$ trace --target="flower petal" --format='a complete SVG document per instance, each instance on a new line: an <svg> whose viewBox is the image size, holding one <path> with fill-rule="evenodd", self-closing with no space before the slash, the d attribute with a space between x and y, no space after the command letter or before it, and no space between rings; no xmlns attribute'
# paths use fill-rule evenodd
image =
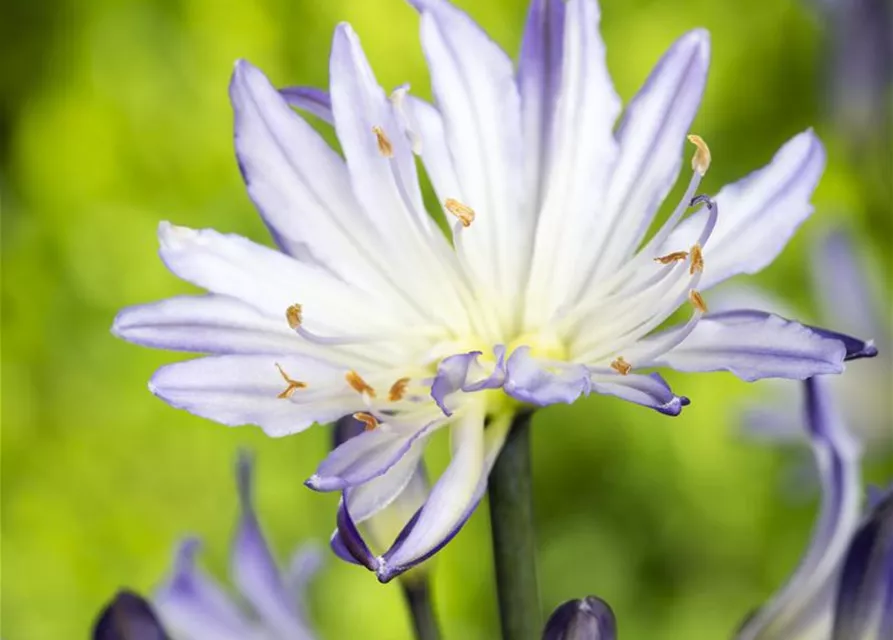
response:
<svg viewBox="0 0 893 640"><path fill-rule="evenodd" d="M758 272L774 260L800 225L812 212L811 195L825 167L825 153L821 143L812 131L808 130L794 137L779 150L768 165L733 184L725 186L715 198L719 213L716 225L709 241L704 248L705 269L700 285L704 290L737 274ZM707 211L703 210L683 221L669 237L664 246L665 249L687 247L696 241L702 229Z"/></svg>
<svg viewBox="0 0 893 640"><path fill-rule="evenodd" d="M149 603L137 594L127 590L122 590L117 593L114 599L101 613L95 624L92 636L93 640L168 640L168 637L157 618Z"/></svg>
<svg viewBox="0 0 893 640"><path fill-rule="evenodd" d="M842 372L846 349L842 341L824 336L808 327L772 314L749 310L738 310L705 315L690 334L680 344L669 351L646 362L636 362L636 353L647 351L650 341L658 341L666 338L667 333L682 330L677 327L643 341L628 352L627 360L634 365L642 367L665 366L684 372L728 371L748 382L768 377L803 379L816 375Z"/></svg>
<svg viewBox="0 0 893 640"><path fill-rule="evenodd" d="M486 479L485 461L484 408L483 403L474 403L451 427L451 440L452 460L433 488L425 504L405 529L405 533L381 559L376 571L380 580L386 582L440 547L466 519L480 498L478 491L480 483Z"/></svg>
<svg viewBox="0 0 893 640"><path fill-rule="evenodd" d="M581 264L581 273L595 276L591 281L597 282L600 275L611 271L635 249L646 232L656 212L676 181L681 167L684 141L701 100L706 81L710 51L709 34L700 28L688 33L675 42L660 60L643 86L628 106L618 132L620 154L613 174L603 217L594 229L595 237L588 238L594 269Z"/></svg>
<svg viewBox="0 0 893 640"><path fill-rule="evenodd" d="M285 585L288 592L297 604L299 613L305 620L307 615L306 606L308 600L307 595L309 584L315 577L324 564L324 557L321 549L317 543L305 543L295 550L289 562L284 578Z"/></svg>
<svg viewBox="0 0 893 640"><path fill-rule="evenodd" d="M559 363L554 366L548 365L531 356L529 347L523 346L515 349L506 364L505 392L518 400L541 406L558 403L572 403L581 395L589 393L591 389L589 369L582 365Z"/></svg>
<svg viewBox="0 0 893 640"><path fill-rule="evenodd" d="M531 219L519 214L522 209L523 151L521 139L520 101L511 60L468 16L445 0L409 0L422 13L421 30L424 51L431 73L433 91L444 120L446 136L462 191L463 203L477 212L477 217L463 239L470 268L489 294L501 317L507 317L509 303L519 291L526 261L530 251Z"/></svg>
<svg viewBox="0 0 893 640"><path fill-rule="evenodd" d="M334 124L334 117L332 112L330 96L326 91L311 87L293 86L295 87L286 87L279 90L280 94L289 105L305 111L319 118L329 124Z"/></svg>
<svg viewBox="0 0 893 640"><path fill-rule="evenodd" d="M413 96L406 96L404 104L410 118L417 128L421 146L421 158L438 199L442 204L450 197L464 203L466 199L462 191L448 144L442 115L434 106Z"/></svg>
<svg viewBox="0 0 893 640"><path fill-rule="evenodd" d="M537 220L526 313L526 325L538 325L550 317L574 293L570 288L576 286L579 262L592 256L592 236L603 222L598 215L599 204L605 201L618 149L612 130L622 107L605 65L605 47L599 33L599 8L596 0L570 0L566 3L559 90L552 121L541 126L550 135L543 153L547 164L539 169L545 173L543 202ZM551 4L564 4L556 0Z"/></svg>
<svg viewBox="0 0 893 640"><path fill-rule="evenodd" d="M226 594L213 582L202 574L195 565L195 558L199 545L198 540L190 539L182 543L178 551L173 576L155 595L154 602L157 611L164 624L176 637L197 638L204 640L243 640L254 636L255 630Z"/></svg>
<svg viewBox="0 0 893 640"><path fill-rule="evenodd" d="M333 491L361 485L384 474L398 463L406 455L417 461L431 432L443 424L443 420L441 416L420 426L395 423L383 423L348 440L333 450L319 466L316 472L304 483L315 491Z"/></svg>
<svg viewBox="0 0 893 640"><path fill-rule="evenodd" d="M365 522L393 503L403 492L416 474L420 466L425 443L420 443L408 451L384 473L368 481L345 489L347 504L352 518L358 524Z"/></svg>
<svg viewBox="0 0 893 640"><path fill-rule="evenodd" d="M738 639L743 640L766 637L788 638L798 636L793 632L802 625L812 623L805 618L813 618L816 599L827 597L827 584L832 580L845 553L854 532L859 525L861 492L860 465L858 446L839 417L832 397L826 387L828 380L822 377L813 377L805 381L807 426L822 483L822 505L809 547L796 570L781 590L765 605L746 621L739 632Z"/></svg>
<svg viewBox="0 0 893 640"><path fill-rule="evenodd" d="M263 622L264 627L283 637L308 640L311 636L310 630L300 617L294 600L284 584L278 568L261 530L252 502L252 461L244 451L239 458L237 468L237 479L241 514L234 542L231 560L231 568L234 581L245 600L251 604Z"/></svg>
<svg viewBox="0 0 893 640"><path fill-rule="evenodd" d="M542 640L616 640L616 618L610 606L603 600L594 596L589 596L581 600L573 600L566 602L555 609L547 622L543 633Z"/></svg>
<svg viewBox="0 0 893 640"><path fill-rule="evenodd" d="M837 592L832 640L845 640L851 638L888 638L893 632L893 611L890 606L893 602L893 490L877 503L855 534L846 553Z"/></svg>
<svg viewBox="0 0 893 640"><path fill-rule="evenodd" d="M431 396L446 416L451 416L453 412L447 405L446 401L448 396L458 391L471 392L502 387L505 377L505 366L504 362L505 346L497 345L493 350L496 357L496 363L490 373L477 361L482 352L476 351L445 357L438 366L437 373L431 386Z"/></svg>
<svg viewBox="0 0 893 640"><path fill-rule="evenodd" d="M596 393L615 396L621 399L654 409L663 414L673 416L679 415L684 407L691 403L687 397L675 395L664 379L657 372L647 375L631 374L623 375L612 373L593 373L591 377L591 390Z"/></svg>
<svg viewBox="0 0 893 640"><path fill-rule="evenodd" d="M283 250L309 264L317 264L346 281L353 282L365 289L371 288L394 300L395 305L403 304L394 292L393 275L386 264L376 258L374 250L378 235L368 219L358 213L362 210L356 201L345 162L286 102L261 71L243 60L236 64L230 87L235 119L235 144L238 161L250 196L256 204L275 239Z"/></svg>
<svg viewBox="0 0 893 640"><path fill-rule="evenodd" d="M406 525L421 508L424 504L429 494L429 485L423 462L418 460L409 478L399 493L390 500L384 508L377 511L365 521L364 525L374 549L378 552L383 552L389 548L397 538ZM351 514L355 513L353 503L357 502L355 496L348 496L351 503ZM356 513L362 514L362 504L356 504Z"/></svg>
<svg viewBox="0 0 893 640"><path fill-rule="evenodd" d="M262 356L225 355L198 359L167 365L156 372L149 384L151 392L173 406L229 426L252 424L259 426L269 435L276 437L298 432L317 422L326 423L336 419L346 412L360 411L366 408L361 396L351 391L344 380L343 369L309 357L291 356L278 357ZM307 389L298 389L288 398L278 397L287 387L276 364L300 381L307 381Z"/></svg>

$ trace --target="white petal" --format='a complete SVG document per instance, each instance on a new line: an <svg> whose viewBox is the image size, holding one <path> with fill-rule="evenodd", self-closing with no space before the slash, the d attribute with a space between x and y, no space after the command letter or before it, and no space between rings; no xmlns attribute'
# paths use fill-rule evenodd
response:
<svg viewBox="0 0 893 640"><path fill-rule="evenodd" d="M718 220L712 236L704 248L705 266L700 288L705 289L740 273L755 273L770 264L781 251L796 230L814 210L809 200L826 164L824 149L815 134L810 130L793 137L779 150L769 164L738 182L724 187L715 198L719 211ZM665 248L686 249L695 241L703 224L703 212L686 219L671 235L665 244Z"/></svg>

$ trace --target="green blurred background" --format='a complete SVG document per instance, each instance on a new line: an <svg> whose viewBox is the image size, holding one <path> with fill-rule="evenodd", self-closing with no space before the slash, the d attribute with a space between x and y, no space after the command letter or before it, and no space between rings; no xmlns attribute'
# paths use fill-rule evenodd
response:
<svg viewBox="0 0 893 640"><path fill-rule="evenodd" d="M0 95L0 160L2 168L2 636L7 640L83 638L100 606L123 584L149 593L168 571L175 542L188 531L204 537L206 567L224 577L236 503L231 469L239 446L257 451L257 508L280 558L304 540L326 541L333 525L336 497L315 495L301 485L329 446L327 427L274 441L253 428L228 429L169 407L149 394L145 383L155 368L179 356L124 344L108 334L116 309L190 290L165 270L155 254L158 219L237 232L268 242L241 182L233 155L227 84L234 59L247 57L279 84L326 85L329 41L337 21L352 22L385 88L411 81L415 92L430 96L414 12L400 0L268 0L236 3L208 0L46 0L2 4ZM790 489L791 467L806 459L803 451L767 449L739 437L735 408L762 390L724 375L670 377L675 387L695 400L678 420L600 397L542 411L535 417L535 489L543 609L591 592L607 598L616 609L624 639L726 638L749 609L766 598L793 567L808 536L815 510L815 493ZM829 167L816 196L817 213L776 264L752 280L787 296L806 318L813 317L803 267L812 234L842 221L865 243L884 291L890 291L891 235L890 129L849 130L835 117L826 80L833 41L824 16L812 5L790 0L716 1L603 0L603 32L616 87L627 101L664 49L683 31L702 25L713 33L713 61L707 93L694 127L711 145L714 161L703 188L709 192L765 163L785 139L812 124L829 146ZM486 509L484 505L434 563L437 606L448 638L494 638L497 631ZM311 612L323 639L410 637L398 589L331 558L312 590ZM459 2L513 54L519 46L525 1ZM876 482L889 475L890 457L875 459L867 473ZM445 464L447 443L439 438L429 452L435 468Z"/></svg>

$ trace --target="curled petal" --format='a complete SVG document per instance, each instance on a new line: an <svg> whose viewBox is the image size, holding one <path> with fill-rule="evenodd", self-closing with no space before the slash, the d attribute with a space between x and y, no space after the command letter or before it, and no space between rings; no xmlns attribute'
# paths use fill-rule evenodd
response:
<svg viewBox="0 0 893 640"><path fill-rule="evenodd" d="M327 92L316 88L296 86L283 88L278 91L289 105L305 111L319 118L329 124L334 124L334 117L332 113L331 100Z"/></svg>
<svg viewBox="0 0 893 640"><path fill-rule="evenodd" d="M673 416L679 415L684 407L690 403L688 398L674 394L664 379L657 372L648 375L630 374L625 375L593 373L591 377L591 390L596 393L615 396L621 399L654 409L663 414Z"/></svg>
<svg viewBox="0 0 893 640"><path fill-rule="evenodd" d="M739 632L738 640L749 640L765 637L796 637L796 630L811 622L818 603L828 595L827 586L833 578L859 524L861 488L859 452L857 445L840 418L827 387L828 380L822 377L813 377L805 381L807 429L822 482L822 504L809 547L796 570L784 586L773 598L746 621Z"/></svg>
<svg viewBox="0 0 893 640"><path fill-rule="evenodd" d="M591 389L589 370L585 366L562 363L545 363L531 356L529 347L524 346L516 348L506 363L505 392L518 400L541 406L558 403L572 403L581 395L588 394Z"/></svg>
<svg viewBox="0 0 893 640"><path fill-rule="evenodd" d="M547 622L543 633L542 640L616 640L616 618L610 606L603 600L594 596L589 596L583 599L568 601L556 608Z"/></svg>
<svg viewBox="0 0 893 640"><path fill-rule="evenodd" d="M290 592L286 589L278 568L261 530L252 502L252 462L248 454L244 452L239 455L237 470L238 490L241 513L234 543L231 561L233 579L245 599L249 602L268 628L285 637L298 639L310 637L310 631L300 616Z"/></svg>
<svg viewBox="0 0 893 640"><path fill-rule="evenodd" d="M481 351L476 351L450 356L442 360L438 366L437 373L431 387L431 396L447 417L452 415L452 410L447 407L446 400L449 395L458 391L471 392L502 387L505 377L505 367L504 362L505 348L500 345L493 348L496 361L492 371L488 373L478 361Z"/></svg>
<svg viewBox="0 0 893 640"><path fill-rule="evenodd" d="M803 379L816 375L842 372L847 350L844 343L798 323L768 313L748 310L738 310L705 315L686 339L671 350L639 365L644 366L666 366L684 372L729 371L748 382L768 377ZM633 363L637 349L633 349L626 357ZM645 339L637 348L647 349L649 341ZM659 334L650 340L664 340L667 334ZM666 333L680 330L674 327Z"/></svg>

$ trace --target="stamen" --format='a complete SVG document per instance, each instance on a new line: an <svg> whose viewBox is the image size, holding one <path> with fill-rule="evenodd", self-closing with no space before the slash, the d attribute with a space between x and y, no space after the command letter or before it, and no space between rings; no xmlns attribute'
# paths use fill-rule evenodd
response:
<svg viewBox="0 0 893 640"><path fill-rule="evenodd" d="M302 306L299 304L293 304L286 309L286 318L291 329L296 330L301 326L302 320Z"/></svg>
<svg viewBox="0 0 893 640"><path fill-rule="evenodd" d="M704 261L701 247L698 243L691 247L691 262L689 271L690 275L694 275L695 273L702 272L704 268Z"/></svg>
<svg viewBox="0 0 893 640"><path fill-rule="evenodd" d="M711 154L707 145L701 137L694 134L687 136L689 141L697 147L697 149L692 159L692 169L702 176L706 174L711 162Z"/></svg>
<svg viewBox="0 0 893 640"><path fill-rule="evenodd" d="M622 356L618 356L615 360L611 362L610 367L621 375L625 376L629 374L632 369L632 365L626 362Z"/></svg>
<svg viewBox="0 0 893 640"><path fill-rule="evenodd" d="M380 126L373 126L372 130L376 137L379 151L382 156L388 158L393 157L393 148L391 143L384 131Z"/></svg>
<svg viewBox="0 0 893 640"><path fill-rule="evenodd" d="M671 253L664 256L654 258L654 261L665 265L668 264L679 261L684 260L688 257L688 253L684 251L677 251Z"/></svg>
<svg viewBox="0 0 893 640"><path fill-rule="evenodd" d="M697 290L693 289L689 291L689 299L691 303L696 309L702 313L707 313L707 307L705 302L701 294Z"/></svg>
<svg viewBox="0 0 893 640"><path fill-rule="evenodd" d="M365 412L357 412L359 413L354 413L352 417L357 420L364 423L366 431L370 431L376 428L379 424L378 419L373 415L369 413Z"/></svg>
<svg viewBox="0 0 893 640"><path fill-rule="evenodd" d="M374 389L369 385L366 382L356 371L350 370L345 375L345 379L352 388L359 393L368 395L370 397L374 398L376 394Z"/></svg>
<svg viewBox="0 0 893 640"><path fill-rule="evenodd" d="M389 391L389 401L394 402L401 400L404 395L409 382L411 378L405 377L397 380L391 387Z"/></svg>
<svg viewBox="0 0 893 640"><path fill-rule="evenodd" d="M285 390L278 394L276 398L283 399L289 399L297 389L306 388L307 384L303 382L295 380L289 377L282 367L277 362L275 365L288 386Z"/></svg>
<svg viewBox="0 0 893 640"><path fill-rule="evenodd" d="M718 207L716 201L706 195L702 194L695 197L691 200L690 206L694 207L700 204L705 204L708 209L708 217L697 243L703 247L714 231L718 218Z"/></svg>
<svg viewBox="0 0 893 640"><path fill-rule="evenodd" d="M459 219L463 227L469 227L475 218L475 211L470 207L452 198L445 199L444 206L447 211Z"/></svg>

